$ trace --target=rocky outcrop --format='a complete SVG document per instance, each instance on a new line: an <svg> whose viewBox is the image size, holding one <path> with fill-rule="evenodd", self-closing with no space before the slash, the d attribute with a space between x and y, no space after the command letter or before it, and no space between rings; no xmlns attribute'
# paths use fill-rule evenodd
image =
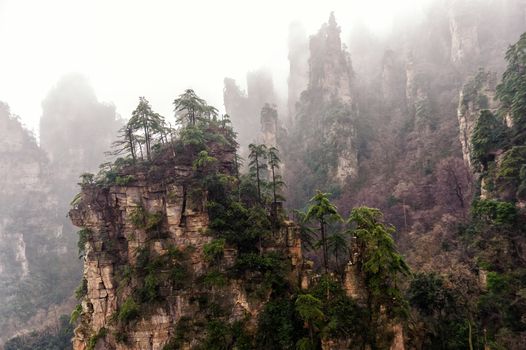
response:
<svg viewBox="0 0 526 350"><path fill-rule="evenodd" d="M353 76L350 58L340 39L340 29L332 13L327 23L323 24L319 31L310 38L310 49L308 87L301 94L299 103L295 104L296 112L293 125L288 131L288 136L281 144L288 169L284 174L288 187L289 205L300 207L308 198L303 193L305 188L314 188L325 189L344 186L350 178L356 178L358 167L358 156L355 121L356 113L352 89ZM322 163L315 166L320 158ZM305 166L314 168L306 170ZM312 157L318 157L315 162Z"/></svg>
<svg viewBox="0 0 526 350"><path fill-rule="evenodd" d="M80 271L80 266L74 264L77 260L76 253L71 248L75 246L74 235L68 236L63 229L65 220L64 215L59 215L57 197L52 190L48 159L28 130L23 127L17 117L11 114L8 106L0 102L0 287L0 346L13 335L35 329L40 329L47 323L42 321L48 319L53 322L57 316L52 315L56 307L50 306L58 300L67 301L77 281L77 275ZM55 271L62 271L59 275L55 276Z"/></svg>
<svg viewBox="0 0 526 350"><path fill-rule="evenodd" d="M464 86L459 97L459 105L457 111L457 115L459 126L459 137L462 148L462 152L465 163L475 172L479 171L473 168L471 152L471 141L472 133L481 110L486 109L495 111L498 106L498 102L495 97L495 92L497 81L496 73L480 70L477 75L469 80Z"/></svg>
<svg viewBox="0 0 526 350"><path fill-rule="evenodd" d="M289 62L288 93L288 115L285 126L290 127L296 115L296 105L300 99L301 92L307 88L309 71L308 63L309 57L309 47L307 35L301 23L299 22L292 22L289 27L289 42L288 46L289 50L288 58Z"/></svg>
<svg viewBox="0 0 526 350"><path fill-rule="evenodd" d="M343 185L348 177L356 175L358 166L357 151L354 142L356 132L352 120L352 111L353 95L351 91L352 69L350 56L342 45L340 37L340 29L336 22L334 13L331 13L328 22L321 27L317 34L310 38L309 81L308 94L315 95L316 103L325 104L325 108L329 109L331 105L340 104L345 111L341 117L333 119L333 115L327 115L321 120L317 120L317 126L321 126L325 139L337 143L336 163L330 173Z"/></svg>
<svg viewBox="0 0 526 350"><path fill-rule="evenodd" d="M77 239L74 229L66 216L71 198L76 193L79 174L85 171L94 171L103 158L120 125L113 106L100 103L85 78L75 75L69 75L60 80L44 100L40 129L40 146L31 133L23 127L17 117L11 115L7 106L0 103L0 276L2 283L0 290L0 327L3 331L0 337L0 345L11 336L25 333L51 326L56 327L57 319L62 313L69 314L74 303L72 295L81 275L81 264L78 258L76 243Z"/></svg>
<svg viewBox="0 0 526 350"><path fill-rule="evenodd" d="M226 325L239 321L247 322L247 329L255 330L257 317L268 299L267 294L256 297L249 289L254 287L249 280L224 277L236 262L238 251L234 246L224 246L219 259L210 260L205 251L215 237L209 232L209 221L207 193L201 191L196 183L195 170L188 162L157 160L148 168L131 166L120 171L119 177L131 179L126 185L112 185L104 188L94 184L83 186L81 201L70 212L70 217L76 226L82 227L87 236L85 248L84 271L86 294L82 302L81 324L75 331L74 350L84 350L90 344L98 344L96 348L113 349L160 349L175 339L180 339L179 347L190 348L200 343L206 335L207 320L218 309L228 317L221 318ZM302 260L301 245L298 229L294 223L284 222L279 232L260 244L264 253L275 252L288 259L291 281L297 281ZM234 175L234 150L216 150L209 153L220 160L220 172L226 175ZM131 304L136 315L130 322L125 315ZM151 296L145 289L156 295Z"/></svg>
<svg viewBox="0 0 526 350"><path fill-rule="evenodd" d="M278 124L278 117L276 107L268 104L265 104L261 111L261 117L260 121L261 125L261 143L265 144L268 148L277 146Z"/></svg>
<svg viewBox="0 0 526 350"><path fill-rule="evenodd" d="M260 122L259 120L260 112L266 103L273 105L277 104L277 99L274 90L273 82L271 73L265 69L261 69L247 73L246 81L247 83L247 92L241 90L234 80L230 78L224 78L224 85L223 96L226 113L231 117L232 123L238 134L238 141L242 150L245 150L250 143L255 142L260 132Z"/></svg>
<svg viewBox="0 0 526 350"><path fill-rule="evenodd" d="M97 172L99 164L104 160L104 154L110 147L117 134L118 129L122 126L122 122L115 110L115 106L98 101L96 94L86 78L77 74L70 74L61 78L48 94L42 103L43 114L40 120L40 145L50 159L50 170L53 174L54 191L60 196L60 204L65 215L68 209L69 199L76 194L78 178L82 172Z"/></svg>
<svg viewBox="0 0 526 350"><path fill-rule="evenodd" d="M475 8L480 5L475 1L456 0L452 2L450 10L450 23L451 45L451 59L452 63L458 66L463 66L474 63L478 57L480 53L479 37L478 33L477 12Z"/></svg>
<svg viewBox="0 0 526 350"><path fill-rule="evenodd" d="M324 23L318 33L310 38L309 79L309 83L308 88L321 94L323 102L329 102L334 100L338 100L349 105L352 101L351 85L352 73L352 68L349 54L342 46L340 35L341 30L337 24L335 18L334 13L331 13L329 20L325 25Z"/></svg>

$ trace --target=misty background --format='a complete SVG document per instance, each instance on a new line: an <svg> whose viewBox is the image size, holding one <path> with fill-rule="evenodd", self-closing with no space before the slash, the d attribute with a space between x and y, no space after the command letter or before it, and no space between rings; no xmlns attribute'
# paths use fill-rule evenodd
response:
<svg viewBox="0 0 526 350"><path fill-rule="evenodd" d="M71 72L79 73L86 77L100 100L115 104L117 113L127 119L136 105L138 96L147 96L155 109L166 117L174 115L171 104L175 95L190 86L212 105L223 109L222 93L224 76L234 78L241 87L245 88L245 73L264 67L272 72L275 88L280 95L286 96L289 65L287 58L288 29L291 22L299 20L308 34L314 34L330 12L334 10L342 31L342 41L346 43L353 29L366 27L380 38L391 32L393 25L398 28L409 19L419 21L428 0L316 1L183 1L134 1L118 0L110 1L52 0L48 1L0 0L0 41L3 47L0 59L0 97L8 102L13 113L20 116L25 125L38 135L39 119L42 114L41 102L60 77Z"/></svg>

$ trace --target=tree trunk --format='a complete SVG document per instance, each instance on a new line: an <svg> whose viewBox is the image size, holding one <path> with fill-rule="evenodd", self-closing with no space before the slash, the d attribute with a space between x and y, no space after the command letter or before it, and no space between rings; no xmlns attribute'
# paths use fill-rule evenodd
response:
<svg viewBox="0 0 526 350"><path fill-rule="evenodd" d="M471 322L468 318L468 336L469 350L473 350L472 333L472 329Z"/></svg>
<svg viewBox="0 0 526 350"><path fill-rule="evenodd" d="M273 189L273 198L274 206L276 209L276 202L277 204L276 195L276 190L275 173L275 169L273 165L271 168L272 169L272 173Z"/></svg>
<svg viewBox="0 0 526 350"><path fill-rule="evenodd" d="M135 164L136 158L134 144L133 139L133 135L131 130L127 129L127 136L129 144L130 150L131 155L134 162Z"/></svg>
<svg viewBox="0 0 526 350"><path fill-rule="evenodd" d="M147 124L146 115L143 115L143 126L145 137L146 153L148 161L149 160L151 160L150 155L150 137L148 128Z"/></svg>
<svg viewBox="0 0 526 350"><path fill-rule="evenodd" d="M329 273L328 272L328 268L327 251L327 246L325 228L325 223L322 221L320 221L320 227L322 243L323 257L325 274Z"/></svg>
<svg viewBox="0 0 526 350"><path fill-rule="evenodd" d="M261 195L260 186L259 165L257 153L256 153L255 157L256 167L256 171L257 185L258 195L258 199L261 205Z"/></svg>

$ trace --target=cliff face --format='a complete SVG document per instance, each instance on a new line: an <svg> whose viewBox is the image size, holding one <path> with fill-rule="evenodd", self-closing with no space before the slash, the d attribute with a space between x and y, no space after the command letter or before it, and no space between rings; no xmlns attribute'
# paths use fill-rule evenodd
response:
<svg viewBox="0 0 526 350"><path fill-rule="evenodd" d="M116 114L114 105L99 102L93 89L85 77L75 74L71 74L61 78L48 94L42 103L43 113L40 122L40 145L50 159L50 170L53 174L54 191L60 195L60 203L64 214L68 211L67 204L71 197L75 195L77 181L79 176L83 172L95 171L104 158L104 152L108 150L118 130L122 126L122 122Z"/></svg>
<svg viewBox="0 0 526 350"><path fill-rule="evenodd" d="M268 104L265 104L263 108L262 108L260 121L261 125L260 139L261 143L265 144L268 148L272 147L276 147L278 145L277 141L278 137L278 117L277 112L275 107Z"/></svg>
<svg viewBox="0 0 526 350"><path fill-rule="evenodd" d="M292 22L289 27L289 52L288 56L289 62L288 93L288 115L286 125L287 127L291 127L297 112L296 105L300 99L301 92L307 88L308 84L308 70L309 48L307 35L300 22Z"/></svg>
<svg viewBox="0 0 526 350"><path fill-rule="evenodd" d="M78 265L70 264L77 260L73 249L75 237L63 231L64 222L58 211L58 199L52 191L48 161L45 154L38 146L35 140L15 116L11 115L8 106L0 102L0 269L0 327L2 331L0 335L0 346L13 335L28 329L40 328L54 324L56 320L52 313L48 313L48 308L53 304L66 301L77 282Z"/></svg>
<svg viewBox="0 0 526 350"><path fill-rule="evenodd" d="M289 189L290 204L298 206L307 199L310 193L305 193L306 189L343 186L348 179L356 176L358 166L354 103L352 89L352 68L349 56L341 43L340 30L332 13L327 24L323 24L318 33L310 38L310 53L307 89L301 93L300 101L296 105L296 113L293 125L289 131L290 137L281 144L287 155L286 164L293 164L286 175L289 184L294 184ZM299 182L292 180L298 178L297 172L308 175ZM323 158L322 164L316 164L315 157ZM314 167L308 170L304 167Z"/></svg>
<svg viewBox="0 0 526 350"><path fill-rule="evenodd" d="M0 277L2 284L0 291L0 348L4 341L15 335L51 327L53 334L62 314L69 314L74 303L72 292L77 285L81 274L81 263L78 258L74 228L66 217L70 201L77 190L78 175L84 171L96 169L114 137L119 124L114 107L98 102L93 90L83 77L72 75L62 79L49 94L43 103L43 115L41 119L41 146L37 145L35 138L24 128L15 116L11 115L7 106L0 103L0 247Z"/></svg>
<svg viewBox="0 0 526 350"><path fill-rule="evenodd" d="M0 103L0 148L2 152L0 156L1 160L0 171L3 181L0 198L2 202L0 208L3 219L0 225L0 230L4 247L0 263L0 273L5 273L3 280L7 278L8 271L13 274L12 279L16 274L26 278L30 270L26 253L26 245L23 234L16 225L20 223L16 216L22 212L25 198L19 198L19 192L26 193L32 190L36 192L46 192L46 188L42 189L42 173L46 163L46 159L44 155L38 148L35 141L21 125L19 121L10 115L8 107Z"/></svg>
<svg viewBox="0 0 526 350"><path fill-rule="evenodd" d="M86 282L86 295L82 302L81 324L75 331L74 350L98 348L111 349L160 349L170 344L179 348L192 348L204 343L210 337L211 318L226 325L241 324L247 332L255 332L257 318L270 295L264 290L255 291L260 276L256 272L235 277L229 275L238 260L239 251L223 240L216 257L210 258L210 247L219 242L209 230L210 219L208 209L212 203L207 193L200 190L196 183L196 170L187 162L180 160L173 164L165 159L157 159L149 168L133 167L122 169L119 176L131 180L125 185L112 185L103 189L97 185L84 185L82 199L70 213L73 223L83 228L87 234L84 264L84 278ZM261 242L263 254L274 252L283 257L290 272L289 279L296 280L300 277L294 272L301 262L301 249L297 229L292 225L285 224L275 235ZM217 148L209 153L220 162L219 174L234 176L234 151Z"/></svg>
<svg viewBox="0 0 526 350"><path fill-rule="evenodd" d="M342 47L340 35L341 30L337 24L333 13L332 12L327 23L322 25L318 33L310 38L309 79L308 86L310 90L320 91L322 97L322 101L327 102L337 99L348 105L352 102L351 86L352 70L349 54Z"/></svg>
<svg viewBox="0 0 526 350"><path fill-rule="evenodd" d="M247 73L247 92L241 90L233 79L225 78L223 95L225 108L226 113L231 117L232 123L238 134L238 139L241 149L245 150L250 143L255 142L260 132L260 114L262 109L266 103L276 105L278 101L274 91L272 76L270 72L263 69Z"/></svg>
<svg viewBox="0 0 526 350"><path fill-rule="evenodd" d="M459 125L459 136L462 148L463 159L473 172L479 172L479 169L474 168L472 162L472 158L471 141L475 125L481 110L486 109L494 111L498 108L498 102L495 97L495 92L497 81L496 73L488 72L481 70L478 74L465 84L459 96L459 104L457 114Z"/></svg>
<svg viewBox="0 0 526 350"><path fill-rule="evenodd" d="M464 1L453 1L450 8L450 22L451 44L451 59L452 63L458 66L466 66L475 63L480 54L479 35L476 6L479 5L474 1Z"/></svg>

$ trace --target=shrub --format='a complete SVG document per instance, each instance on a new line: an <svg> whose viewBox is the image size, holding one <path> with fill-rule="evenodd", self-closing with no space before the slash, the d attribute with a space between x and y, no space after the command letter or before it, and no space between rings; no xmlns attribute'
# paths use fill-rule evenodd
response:
<svg viewBox="0 0 526 350"><path fill-rule="evenodd" d="M127 342L128 338L126 331L122 329L117 329L113 334L117 343L119 343L123 344Z"/></svg>
<svg viewBox="0 0 526 350"><path fill-rule="evenodd" d="M190 281L190 276L187 269L184 265L180 264L176 264L170 269L169 276L170 281L171 280L172 284L175 289L182 289L186 287Z"/></svg>
<svg viewBox="0 0 526 350"><path fill-rule="evenodd" d="M279 299L275 300L270 300L265 306L258 319L258 328L256 338L257 349L293 349L298 338L304 335L305 331L303 327L303 323L295 310L293 301L288 299Z"/></svg>
<svg viewBox="0 0 526 350"><path fill-rule="evenodd" d="M107 334L107 329L103 327L102 327L96 334L89 338L87 345L86 350L94 350L97 343L100 339L104 338Z"/></svg>
<svg viewBox="0 0 526 350"><path fill-rule="evenodd" d="M222 287L226 285L227 284L227 280L224 274L218 271L209 271L203 278L203 282L205 286L210 287Z"/></svg>
<svg viewBox="0 0 526 350"><path fill-rule="evenodd" d="M131 175L127 175L125 176L117 176L115 180L115 184L119 186L125 186L129 184L130 182L134 181L134 177Z"/></svg>
<svg viewBox="0 0 526 350"><path fill-rule="evenodd" d="M500 118L496 117L490 110L482 110L474 128L471 139L472 151L471 157L474 162L486 165L489 159L490 153L498 149L502 148L506 134L506 127Z"/></svg>
<svg viewBox="0 0 526 350"><path fill-rule="evenodd" d="M77 243L79 258L83 256L85 253L85 247L87 242L91 239L92 235L92 231L86 228L84 228L80 230L79 229L78 234L79 238Z"/></svg>
<svg viewBox="0 0 526 350"><path fill-rule="evenodd" d="M131 212L130 216L130 220L133 226L140 229L145 228L146 224L146 213L143 207L142 206L138 206Z"/></svg>
<svg viewBox="0 0 526 350"><path fill-rule="evenodd" d="M513 203L505 202L494 200L478 200L473 203L472 209L472 215L475 219L480 220L497 225L509 225L513 224L516 220L517 216L517 209Z"/></svg>
<svg viewBox="0 0 526 350"><path fill-rule="evenodd" d="M135 319L139 316L139 307L137 303L135 302L133 298L129 297L122 305L120 309L117 317L119 321L125 324L126 324Z"/></svg>
<svg viewBox="0 0 526 350"><path fill-rule="evenodd" d="M77 300L79 300L83 298L87 293L87 280L84 278L83 277L81 284L76 288L75 292L75 296Z"/></svg>
<svg viewBox="0 0 526 350"><path fill-rule="evenodd" d="M152 271L145 277L143 287L137 290L137 294L138 294L141 302L153 302L160 299L160 284L156 274L159 272Z"/></svg>
<svg viewBox="0 0 526 350"><path fill-rule="evenodd" d="M133 226L138 229L144 229L148 231L154 229L158 229L163 219L163 212L148 213L142 206L139 206L134 209L130 215L130 220Z"/></svg>
<svg viewBox="0 0 526 350"><path fill-rule="evenodd" d="M225 239L216 239L211 242L204 245L203 251L205 256L205 260L209 262L216 261L216 262L222 258L224 251L225 243Z"/></svg>
<svg viewBox="0 0 526 350"><path fill-rule="evenodd" d="M82 312L82 305L80 304L78 304L75 308L71 314L70 321L71 325L72 324L76 323L79 317L81 316Z"/></svg>
<svg viewBox="0 0 526 350"><path fill-rule="evenodd" d="M163 348L162 350L174 350L182 348L183 343L191 340L190 331L191 333L191 319L183 315L177 323L175 330L174 335L170 340Z"/></svg>
<svg viewBox="0 0 526 350"><path fill-rule="evenodd" d="M239 256L233 268L238 274L242 274L247 271L259 272L264 273L268 271L271 272L279 272L283 267L282 259L276 254L272 253L261 255L254 253L247 253Z"/></svg>

